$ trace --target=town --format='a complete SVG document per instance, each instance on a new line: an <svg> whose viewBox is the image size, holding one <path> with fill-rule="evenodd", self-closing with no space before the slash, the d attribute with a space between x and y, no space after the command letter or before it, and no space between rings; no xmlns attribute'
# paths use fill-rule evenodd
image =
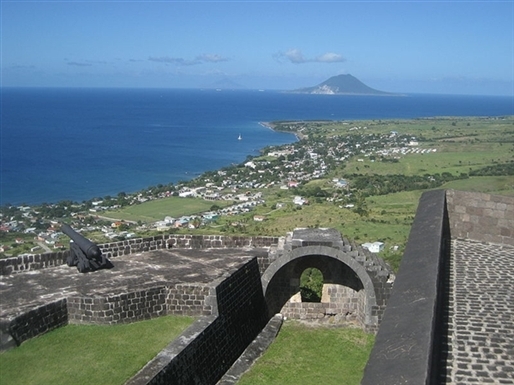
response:
<svg viewBox="0 0 514 385"><path fill-rule="evenodd" d="M69 223L79 232L101 232L106 240L119 240L142 236L152 231L191 231L216 222L223 216L234 217L251 212L258 206L266 204L268 191L274 191L288 197L290 204L294 206L310 205L312 198L325 200L363 215L367 214L361 197L397 191L396 189L434 188L449 180L468 177L465 175L440 174L411 177L401 176L408 179L386 185L379 177L360 174L345 175L345 165L351 160L365 169L375 162L394 163L408 155L436 156L437 148L420 134L416 135L382 127L380 131L370 129L362 122L304 122L284 122L262 123L275 130L296 133L297 141L287 145L265 147L257 157L249 156L244 162L213 171L208 171L189 181L154 186L132 194L121 192L115 197L94 198L81 203L68 201L35 206L23 205L6 205L1 208L0 219L0 256L6 257L29 253L42 253L67 247L69 241L59 230L59 222ZM208 210L179 216L166 213L158 220L152 222L120 220L108 213L150 201L166 199L171 197L202 200L212 203ZM310 181L329 179L331 188L307 188ZM381 126L395 127L394 122L374 122L374 128ZM261 222L267 219L262 215L253 215L253 221Z"/></svg>

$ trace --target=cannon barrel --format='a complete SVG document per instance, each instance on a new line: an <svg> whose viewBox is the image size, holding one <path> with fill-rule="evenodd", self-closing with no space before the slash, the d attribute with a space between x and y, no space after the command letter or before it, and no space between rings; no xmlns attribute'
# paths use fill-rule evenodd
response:
<svg viewBox="0 0 514 385"><path fill-rule="evenodd" d="M75 243L82 251L88 259L97 259L101 258L102 254L101 250L97 245L74 230L67 224L62 224L61 229L62 232L70 237Z"/></svg>

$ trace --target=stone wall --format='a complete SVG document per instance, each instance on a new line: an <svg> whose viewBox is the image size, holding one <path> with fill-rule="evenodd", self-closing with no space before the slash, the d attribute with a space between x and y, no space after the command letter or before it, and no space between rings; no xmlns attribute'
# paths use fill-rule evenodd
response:
<svg viewBox="0 0 514 385"><path fill-rule="evenodd" d="M372 351L361 384L366 385L387 384L397 384L400 377L403 383L421 384L438 383L445 370L445 346L448 337L445 324L449 315L448 308L453 299L448 297L446 287L454 272L450 271L450 240L455 239L465 239L477 241L485 244L514 245L514 198L480 193L449 190L436 190L423 193L421 198L398 274ZM468 331L464 338L468 340Z"/></svg>
<svg viewBox="0 0 514 385"><path fill-rule="evenodd" d="M471 239L481 241L501 244L514 245L514 198L505 196L491 195L482 193L448 190L446 194L452 237L464 239Z"/></svg>
<svg viewBox="0 0 514 385"><path fill-rule="evenodd" d="M106 324L129 323L152 318L163 315L168 314L166 300L168 293L168 288L164 287L158 287L107 297L70 297L67 299L68 313L68 319L70 323L83 323Z"/></svg>
<svg viewBox="0 0 514 385"><path fill-rule="evenodd" d="M8 275L13 273L17 273L53 267L65 264L67 257L69 254L69 250L57 252L40 254L19 256L17 257L0 259L0 275Z"/></svg>
<svg viewBox="0 0 514 385"><path fill-rule="evenodd" d="M0 351L9 349L19 345L23 342L29 339L59 327L66 325L68 323L67 306L66 298L58 301L41 306L20 315L10 320L3 320L0 324Z"/></svg>
<svg viewBox="0 0 514 385"><path fill-rule="evenodd" d="M190 284L179 284L168 289L166 300L167 314L197 316L201 315L202 316L217 314L217 305L215 295L215 287Z"/></svg>
<svg viewBox="0 0 514 385"><path fill-rule="evenodd" d="M180 248L193 249L222 248L264 247L268 247L278 242L278 237L261 237L257 236L253 237L213 235L198 235L176 234L162 234L164 235L151 237L134 239L99 245L104 253L108 258L160 249Z"/></svg>
<svg viewBox="0 0 514 385"><path fill-rule="evenodd" d="M260 236L250 237L211 235L188 235L164 234L159 236L133 239L99 245L104 255L110 259L120 256L154 250L174 248L202 249L211 248L220 248L269 247L278 243L279 237L266 237ZM57 266L65 264L70 250L56 252L0 259L0 275L5 275Z"/></svg>
<svg viewBox="0 0 514 385"><path fill-rule="evenodd" d="M171 287L162 286L149 288L127 293L105 297L96 296L92 297L71 296L65 299L39 307L9 320L3 320L0 324L0 351L12 348L29 339L61 326L71 323L78 324L113 324L134 322L169 314L196 316L207 316L217 314L217 308L215 286L211 286L188 284L179 284Z"/></svg>
<svg viewBox="0 0 514 385"><path fill-rule="evenodd" d="M365 298L363 290L357 291L344 285L330 284L323 284L323 294L320 302L301 302L301 296L299 293L291 298L284 306L280 313L285 317L290 319L313 320L330 323L334 322L353 321L358 319L363 322L358 316L363 310Z"/></svg>
<svg viewBox="0 0 514 385"><path fill-rule="evenodd" d="M146 366L128 383L135 384L215 384L237 359L263 328L268 320L257 258L253 259L240 267L231 271L210 286L185 284L168 287L163 286L143 289L133 292L105 297L83 297L71 296L66 299L37 308L8 321L0 323L1 351L13 347L28 339L60 326L70 323L112 324L137 321L166 314L181 314L204 316Z"/></svg>
<svg viewBox="0 0 514 385"><path fill-rule="evenodd" d="M263 328L268 320L262 289L258 264L256 257L216 285L216 290L218 317L204 317L191 326L182 336L174 341L127 383L131 385L154 384L215 384L237 359Z"/></svg>
<svg viewBox="0 0 514 385"><path fill-rule="evenodd" d="M440 369L438 364L441 360L444 322L444 285L448 275L448 261L450 253L450 230L444 190L435 190L423 193L418 208L398 273L369 360L365 369L362 385L397 385L400 378L404 384L429 384L436 383Z"/></svg>

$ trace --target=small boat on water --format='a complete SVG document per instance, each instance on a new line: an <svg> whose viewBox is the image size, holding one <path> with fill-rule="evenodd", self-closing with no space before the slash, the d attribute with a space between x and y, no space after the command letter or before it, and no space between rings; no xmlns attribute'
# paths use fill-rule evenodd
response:
<svg viewBox="0 0 514 385"><path fill-rule="evenodd" d="M242 140L242 138L241 134L239 134L238 139L238 140Z"/></svg>

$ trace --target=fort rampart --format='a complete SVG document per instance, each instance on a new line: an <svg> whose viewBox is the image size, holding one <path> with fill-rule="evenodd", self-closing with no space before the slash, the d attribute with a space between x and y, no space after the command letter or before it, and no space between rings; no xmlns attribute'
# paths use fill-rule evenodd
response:
<svg viewBox="0 0 514 385"><path fill-rule="evenodd" d="M391 385L400 383L411 384L475 383L502 383L505 373L491 371L491 368L502 368L513 359L501 346L513 346L507 333L499 333L498 329L487 324L494 324L498 317L508 321L510 314L489 314L482 316L480 310L500 308L496 303L510 298L509 289L512 285L508 278L512 273L510 268L500 272L492 261L505 259L514 244L514 197L450 190L436 190L423 193L421 198L398 274L364 374L362 385ZM483 244L487 254L475 253L469 256L481 271L468 271L452 262L458 239L469 243L470 247ZM459 296L451 297L449 292L462 286L469 296L466 303L459 303ZM504 283L498 279L488 282L488 277L506 276ZM496 286L500 288L497 294L486 294ZM471 327L466 323L469 318L478 314L478 319L473 318ZM512 322L504 322L502 328L511 327ZM461 362L454 352L464 357ZM495 355L485 353L494 349ZM471 314L465 313L469 307Z"/></svg>
<svg viewBox="0 0 514 385"><path fill-rule="evenodd" d="M174 342L132 379L130 384L178 384L191 383L204 384L215 383L230 367L263 328L268 319L260 278L260 272L256 257L240 267L227 273L225 277L205 286L181 284L170 287L155 287L109 297L70 297L36 308L0 324L1 349L5 350L17 345L28 339L58 327L71 323L111 324L137 321L167 314L205 316L195 323L183 334L178 342Z"/></svg>
<svg viewBox="0 0 514 385"><path fill-rule="evenodd" d="M69 323L98 324L111 324L133 322L169 314L201 316L197 321L130 380L129 384L214 384L221 378L288 299L273 291L283 288L280 284L271 286L266 292L263 288L262 275L272 264L280 271L275 282L287 281L287 292L299 290L299 279L302 269L312 266L322 270L326 283L325 303L315 304L302 303L298 304L290 303L283 309L290 318L317 318L341 316L358 322L367 330L376 332L392 285L386 265L370 253L344 239L333 229L302 229L280 247L281 239L276 237L242 237L169 235L124 241L99 245L102 251L115 265L127 256L135 261L151 252L169 253L173 250L195 250L193 261L203 249L209 255L220 249L214 259L225 259L229 249L237 249L247 256L244 263L234 264L232 268L224 271L223 276L208 283L145 284L117 294L79 295L73 292L60 299L26 311L22 309L0 321L1 350L9 349L35 336ZM33 275L40 270L65 264L68 251L16 258L0 261L1 275L13 278ZM275 269L266 276L274 282ZM268 301L272 299L274 308L270 311ZM268 250L249 254L256 249ZM286 277L292 267L293 274Z"/></svg>
<svg viewBox="0 0 514 385"><path fill-rule="evenodd" d="M180 248L207 249L210 248L233 248L256 247L269 247L278 243L278 237L248 237L232 236L210 235L187 235L163 234L163 235L144 238L139 238L98 245L108 259L124 255L133 254L161 249ZM12 258L0 259L0 275L6 275L58 266L66 263L67 256L69 255L69 250L57 252L22 256ZM262 262L266 265L266 260Z"/></svg>

